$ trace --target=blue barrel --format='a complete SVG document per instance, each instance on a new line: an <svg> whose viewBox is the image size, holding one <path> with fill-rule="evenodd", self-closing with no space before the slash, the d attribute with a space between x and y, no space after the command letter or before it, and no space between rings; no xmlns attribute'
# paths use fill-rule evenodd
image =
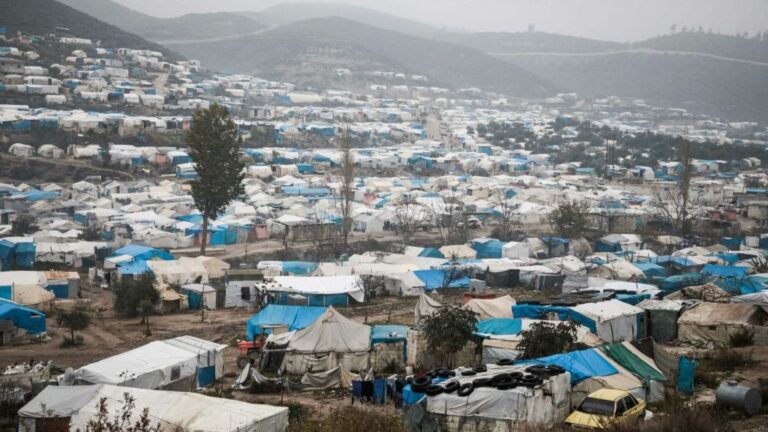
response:
<svg viewBox="0 0 768 432"><path fill-rule="evenodd" d="M374 403L379 404L386 404L386 383L387 385L386 379L374 379L374 393L373 397Z"/></svg>
<svg viewBox="0 0 768 432"><path fill-rule="evenodd" d="M361 398L362 396L362 381L358 380L353 380L352 383L352 392L354 397L357 398Z"/></svg>

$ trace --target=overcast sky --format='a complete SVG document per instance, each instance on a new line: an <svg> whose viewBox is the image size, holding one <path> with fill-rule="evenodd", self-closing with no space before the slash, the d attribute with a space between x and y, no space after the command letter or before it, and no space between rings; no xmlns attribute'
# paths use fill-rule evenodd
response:
<svg viewBox="0 0 768 432"><path fill-rule="evenodd" d="M768 31L768 0L346 0L335 0L334 3L346 3L371 8L438 26L479 31L525 31L530 23L538 30L601 39L632 41L655 36L669 31L670 25L711 28L722 33ZM288 1L272 0L115 0L122 4L152 15L166 17L195 12L257 10ZM302 0L315 3L328 2L324 0Z"/></svg>

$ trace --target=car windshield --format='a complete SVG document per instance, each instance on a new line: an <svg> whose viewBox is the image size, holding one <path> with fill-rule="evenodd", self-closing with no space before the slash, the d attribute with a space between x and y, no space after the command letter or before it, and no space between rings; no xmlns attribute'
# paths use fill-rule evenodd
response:
<svg viewBox="0 0 768 432"><path fill-rule="evenodd" d="M589 414L603 415L608 416L612 416L614 413L614 402L610 401L603 400L587 397L582 403L579 408L579 411Z"/></svg>

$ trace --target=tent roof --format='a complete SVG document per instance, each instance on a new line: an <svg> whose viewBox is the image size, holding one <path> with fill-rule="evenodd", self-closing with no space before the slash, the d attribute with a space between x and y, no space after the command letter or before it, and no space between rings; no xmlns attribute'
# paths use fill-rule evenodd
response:
<svg viewBox="0 0 768 432"><path fill-rule="evenodd" d="M516 301L508 295L507 295L493 299L473 299L466 303L461 309L470 310L478 314L478 318L479 320L491 318L512 318L512 306L516 304Z"/></svg>
<svg viewBox="0 0 768 432"><path fill-rule="evenodd" d="M339 294L347 294L355 300L362 303L364 299L363 285L359 276L355 275L343 276L318 276L312 277L290 276L277 276L272 279L283 289L302 294L318 294L322 295Z"/></svg>
<svg viewBox="0 0 768 432"><path fill-rule="evenodd" d="M643 313L643 310L618 300L609 300L602 302L581 304L573 307L572 309L598 322L603 322L623 316L631 316Z"/></svg>
<svg viewBox="0 0 768 432"><path fill-rule="evenodd" d="M753 304L731 303L700 303L682 313L678 321L679 324L707 325L707 326L721 324L749 324L760 308Z"/></svg>
<svg viewBox="0 0 768 432"><path fill-rule="evenodd" d="M330 307L309 326L296 332L289 345L288 350L296 352L307 353L338 352L360 352L369 351L371 327L351 321Z"/></svg>

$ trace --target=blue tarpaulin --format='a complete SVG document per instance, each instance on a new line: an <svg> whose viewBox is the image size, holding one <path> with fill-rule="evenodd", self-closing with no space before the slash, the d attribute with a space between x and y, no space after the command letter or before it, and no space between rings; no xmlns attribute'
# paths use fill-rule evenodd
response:
<svg viewBox="0 0 768 432"><path fill-rule="evenodd" d="M477 253L477 258L483 259L484 258L502 258L502 249L503 243L496 239L485 239L481 241L472 241L471 246Z"/></svg>
<svg viewBox="0 0 768 432"><path fill-rule="evenodd" d="M571 373L571 383L576 384L588 378L617 374L618 370L611 365L608 361L597 352L597 349L590 349L554 355L533 360L522 361L519 363L539 363L557 365L562 367Z"/></svg>
<svg viewBox="0 0 768 432"><path fill-rule="evenodd" d="M435 289L442 288L448 277L449 279L451 270L435 269L430 269L428 270L418 270L413 272L416 277L424 283L426 291L431 291ZM469 278L466 274L452 280L448 286L448 288L469 288Z"/></svg>
<svg viewBox="0 0 768 432"><path fill-rule="evenodd" d="M632 264L644 273L646 277L662 277L666 275L665 269L660 265L648 262L637 262Z"/></svg>
<svg viewBox="0 0 768 432"><path fill-rule="evenodd" d="M512 313L515 318L547 319L549 313L556 313L561 321L572 320L588 328L591 332L596 333L596 323L591 319L579 313L568 307L558 306L547 306L528 304L518 304L512 306Z"/></svg>
<svg viewBox="0 0 768 432"><path fill-rule="evenodd" d="M722 265L708 264L703 267L702 273L706 275L718 276L724 278L737 277L741 277L746 276L749 269L748 267L728 266Z"/></svg>
<svg viewBox="0 0 768 432"><path fill-rule="evenodd" d="M476 333L482 335L514 335L519 334L522 330L522 320L514 318L493 318L482 321L479 321L476 326Z"/></svg>
<svg viewBox="0 0 768 432"><path fill-rule="evenodd" d="M113 255L114 256L128 255L133 257L135 261L141 260L146 261L158 258L165 260L174 260L173 256L167 251L140 245L130 244L116 250Z"/></svg>
<svg viewBox="0 0 768 432"><path fill-rule="evenodd" d="M282 271L288 274L293 275L307 275L313 272L317 268L317 264L312 262L294 261L286 261L282 263Z"/></svg>
<svg viewBox="0 0 768 432"><path fill-rule="evenodd" d="M280 305L270 304L246 322L247 340L253 340L255 336L261 334L261 326L280 325L286 325L290 331L300 330L308 326L326 311L326 307L298 306ZM264 329L264 334L271 334L271 329Z"/></svg>
<svg viewBox="0 0 768 432"><path fill-rule="evenodd" d="M129 262L123 264L119 263L117 269L119 274L126 275L140 275L146 273L150 273L151 271L148 266L146 261L142 260L137 261Z"/></svg>
<svg viewBox="0 0 768 432"><path fill-rule="evenodd" d="M665 278L662 282L660 288L665 291L676 291L689 286L701 285L705 279L704 275L697 273L686 273L684 274L676 275Z"/></svg>
<svg viewBox="0 0 768 432"><path fill-rule="evenodd" d="M678 390L688 394L693 394L694 390L694 377L695 371L699 364L697 360L690 360L686 357L680 357L678 367Z"/></svg>
<svg viewBox="0 0 768 432"><path fill-rule="evenodd" d="M0 319L5 320L11 320L16 327L26 330L29 333L35 335L46 332L46 327L45 314L34 309L23 306L7 300L0 299Z"/></svg>
<svg viewBox="0 0 768 432"><path fill-rule="evenodd" d="M373 325L371 332L371 346L382 343L401 342L403 343L403 360L407 360L407 333L410 329L406 326L398 325Z"/></svg>
<svg viewBox="0 0 768 432"><path fill-rule="evenodd" d="M34 267L36 246L33 242L21 242L16 244L15 251L15 262L17 266L26 268L30 268Z"/></svg>

